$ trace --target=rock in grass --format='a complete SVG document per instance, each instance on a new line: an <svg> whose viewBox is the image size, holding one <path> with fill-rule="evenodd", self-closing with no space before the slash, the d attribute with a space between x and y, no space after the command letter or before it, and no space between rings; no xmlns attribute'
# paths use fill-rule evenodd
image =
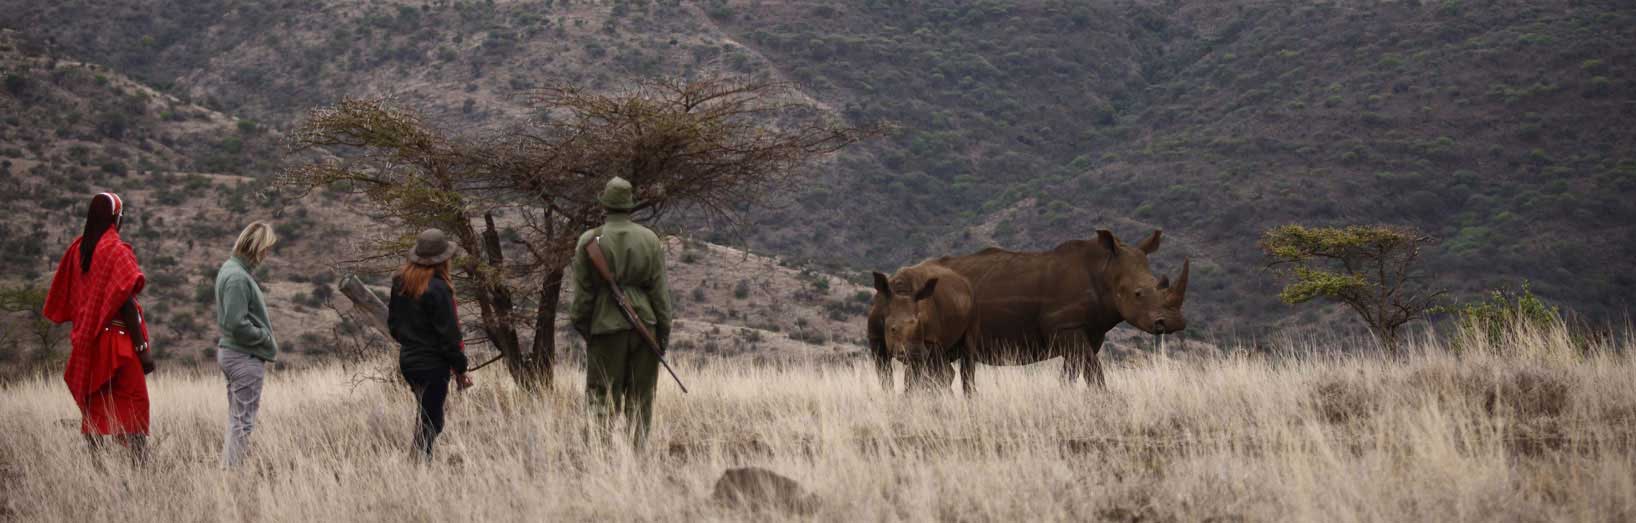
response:
<svg viewBox="0 0 1636 523"><path fill-rule="evenodd" d="M728 469L716 483L712 497L714 501L731 506L756 510L773 510L805 514L813 512L818 507L818 498L804 490L798 482L765 469L748 467Z"/></svg>

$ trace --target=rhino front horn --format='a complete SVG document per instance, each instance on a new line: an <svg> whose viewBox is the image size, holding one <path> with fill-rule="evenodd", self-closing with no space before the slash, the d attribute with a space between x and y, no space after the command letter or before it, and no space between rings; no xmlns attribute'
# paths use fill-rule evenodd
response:
<svg viewBox="0 0 1636 523"><path fill-rule="evenodd" d="M1185 298L1190 269L1190 259L1184 259L1184 263L1179 276L1171 285L1169 290L1170 294L1168 301L1168 305L1180 306Z"/></svg>

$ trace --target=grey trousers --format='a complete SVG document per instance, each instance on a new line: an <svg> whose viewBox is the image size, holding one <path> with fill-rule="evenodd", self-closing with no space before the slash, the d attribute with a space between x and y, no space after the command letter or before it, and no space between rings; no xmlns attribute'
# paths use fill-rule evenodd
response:
<svg viewBox="0 0 1636 523"><path fill-rule="evenodd" d="M250 435L253 430L262 390L265 372L265 362L253 356L229 349L217 349L217 358L227 382L228 416L223 448L223 466L234 467L241 463L247 453Z"/></svg>

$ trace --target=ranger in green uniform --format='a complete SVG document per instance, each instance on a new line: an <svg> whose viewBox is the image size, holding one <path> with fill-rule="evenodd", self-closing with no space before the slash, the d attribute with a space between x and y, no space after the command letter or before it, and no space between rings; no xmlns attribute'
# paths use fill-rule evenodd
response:
<svg viewBox="0 0 1636 523"><path fill-rule="evenodd" d="M641 336L620 312L618 304L586 254L586 245L597 237L614 278L622 288L631 306L663 348L668 348L672 317L662 248L656 233L631 221L630 212L635 206L632 184L616 176L607 183L600 200L606 211L605 225L586 232L578 240L572 267L575 294L569 310L574 329L588 341L586 391L589 411L600 428L609 428L616 413L624 416L631 430L634 443L639 446L644 443L649 429L659 361Z"/></svg>

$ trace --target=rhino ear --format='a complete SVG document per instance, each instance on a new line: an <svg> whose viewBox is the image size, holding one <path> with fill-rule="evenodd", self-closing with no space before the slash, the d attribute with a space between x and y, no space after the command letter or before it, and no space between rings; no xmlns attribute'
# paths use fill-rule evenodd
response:
<svg viewBox="0 0 1636 523"><path fill-rule="evenodd" d="M1149 237L1139 244L1139 248L1149 255L1155 252L1159 249L1161 242L1162 230L1155 230Z"/></svg>
<svg viewBox="0 0 1636 523"><path fill-rule="evenodd" d="M880 272L877 271L872 273L873 275L874 285L877 292L887 297L891 297L892 293L888 281L887 276Z"/></svg>
<svg viewBox="0 0 1636 523"><path fill-rule="evenodd" d="M937 278L931 278L924 283L921 289L916 292L914 298L917 301L921 301L930 298L934 295L938 280Z"/></svg>
<svg viewBox="0 0 1636 523"><path fill-rule="evenodd" d="M1099 243L1109 252L1114 256L1117 256L1118 252L1117 245L1118 243L1112 232L1104 229L1096 231Z"/></svg>

